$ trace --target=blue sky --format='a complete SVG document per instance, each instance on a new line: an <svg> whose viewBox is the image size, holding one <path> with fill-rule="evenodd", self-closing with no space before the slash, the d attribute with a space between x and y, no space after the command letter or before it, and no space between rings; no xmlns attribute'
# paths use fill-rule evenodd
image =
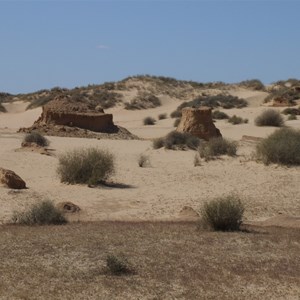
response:
<svg viewBox="0 0 300 300"><path fill-rule="evenodd" d="M28 92L58 86L71 88L73 87L119 80L131 75L143 74L160 75L203 82L214 81L237 82L242 80L256 78L268 83L281 79L300 78L300 1L190 1L186 0L178 1L144 1L115 1L0 1L0 90L12 93Z"/></svg>

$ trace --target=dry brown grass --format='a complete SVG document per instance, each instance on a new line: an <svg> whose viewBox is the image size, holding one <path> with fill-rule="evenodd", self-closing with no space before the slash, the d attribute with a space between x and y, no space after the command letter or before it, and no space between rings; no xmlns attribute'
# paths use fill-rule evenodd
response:
<svg viewBox="0 0 300 300"><path fill-rule="evenodd" d="M274 229L267 233L222 233L197 230L196 223L131 223L103 222L101 223L75 223L60 227L54 226L31 227L13 226L1 226L0 231L1 279L0 294L3 299L280 299L297 299L300 292L300 261L299 257L300 243L300 230L292 230ZM104 272L107 255L118 255L119 252L123 254L136 271L134 275L113 276Z"/></svg>

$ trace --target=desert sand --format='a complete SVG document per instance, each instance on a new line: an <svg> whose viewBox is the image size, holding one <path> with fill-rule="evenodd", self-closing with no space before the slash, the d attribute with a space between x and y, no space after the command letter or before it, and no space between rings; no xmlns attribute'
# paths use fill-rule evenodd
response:
<svg viewBox="0 0 300 300"><path fill-rule="evenodd" d="M135 221L152 220L191 220L195 218L195 213L181 213L182 208L186 206L198 211L203 203L215 197L231 193L238 194L246 205L245 221L263 221L271 217L286 215L300 216L300 167L266 166L254 160L252 154L255 148L255 142L241 138L245 135L264 138L277 129L272 127L258 127L254 125L254 118L266 108L262 103L266 93L241 89L230 91L233 95L245 98L249 104L247 108L223 110L230 116L235 114L249 120L249 124L233 125L222 119L215 123L224 137L237 141L239 145L238 156L234 158L224 156L214 161L204 162L196 168L193 163L196 152L191 150L187 151L177 151L161 149L156 150L152 149L152 139L163 136L173 130L174 119L169 118L158 121L154 126L144 126L142 121L147 115L157 118L160 113L170 114L181 102L166 96L162 97L162 106L153 109L129 111L120 106L107 110L113 113L115 124L124 127L141 138L141 140L104 140L76 138L47 137L50 141L51 156L30 152L19 151L24 134L15 132L21 127L31 126L41 113L41 108L25 111L27 103L17 102L10 104L4 104L8 112L0 114L0 149L1 167L13 170L26 181L28 189L18 191L0 187L0 223L9 222L13 212L23 210L36 201L46 199L56 202L70 201L80 206L81 211L69 218L74 221L125 220ZM107 149L116 156L116 174L112 177L113 182L119 184L115 187L102 187L90 188L84 185L69 185L61 183L56 173L59 155L72 149L92 146ZM138 167L138 159L141 154L149 155L151 166L144 168ZM298 120L285 122L288 127L300 128L300 120L298 116Z"/></svg>

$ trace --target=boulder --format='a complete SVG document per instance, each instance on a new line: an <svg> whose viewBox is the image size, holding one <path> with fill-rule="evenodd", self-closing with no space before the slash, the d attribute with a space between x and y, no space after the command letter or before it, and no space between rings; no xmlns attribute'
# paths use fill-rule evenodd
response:
<svg viewBox="0 0 300 300"><path fill-rule="evenodd" d="M0 169L0 183L5 185L10 188L15 189L24 189L26 188L26 184L24 180L23 180L14 172L13 171L1 168Z"/></svg>
<svg viewBox="0 0 300 300"><path fill-rule="evenodd" d="M222 136L219 130L215 126L212 119L211 108L207 107L203 107L197 108L188 107L182 109L182 116L179 124L176 131L181 132L186 132L198 137L202 139L208 140L215 137L220 137Z"/></svg>

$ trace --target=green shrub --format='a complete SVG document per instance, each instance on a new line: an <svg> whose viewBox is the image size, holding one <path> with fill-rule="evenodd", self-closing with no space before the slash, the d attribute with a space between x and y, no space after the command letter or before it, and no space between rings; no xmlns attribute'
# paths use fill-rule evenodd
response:
<svg viewBox="0 0 300 300"><path fill-rule="evenodd" d="M213 138L206 142L201 144L198 150L201 158L205 158L207 160L217 156L224 155L235 156L237 151L237 146L236 142L230 141L221 137L217 137L219 138Z"/></svg>
<svg viewBox="0 0 300 300"><path fill-rule="evenodd" d="M215 119L220 120L225 119L229 119L229 116L225 113L218 110L216 110L212 112L212 118Z"/></svg>
<svg viewBox="0 0 300 300"><path fill-rule="evenodd" d="M73 150L63 155L59 159L59 165L57 171L60 176L61 182L65 182L73 184L78 183L91 184L91 185L99 183L109 178L114 172L114 157L111 153L107 151L94 148L85 149Z"/></svg>
<svg viewBox="0 0 300 300"><path fill-rule="evenodd" d="M150 117L146 117L145 119L144 117L143 124L146 125L153 125L157 122L156 121L154 118Z"/></svg>
<svg viewBox="0 0 300 300"><path fill-rule="evenodd" d="M175 119L173 126L176 127L178 127L179 124L181 120L182 119L179 118Z"/></svg>
<svg viewBox="0 0 300 300"><path fill-rule="evenodd" d="M234 195L229 195L229 196L217 198L211 201L204 204L201 210L202 224L211 228L216 231L236 231L240 230L241 225L244 212L244 206L238 197Z"/></svg>
<svg viewBox="0 0 300 300"><path fill-rule="evenodd" d="M255 119L255 124L258 126L271 126L280 127L284 125L284 121L282 117L278 111L272 109L268 109L264 111Z"/></svg>
<svg viewBox="0 0 300 300"><path fill-rule="evenodd" d="M261 142L257 145L256 150L257 158L261 160L266 164L275 163L286 165L300 165L300 130L298 130L287 128L283 128L276 131Z"/></svg>
<svg viewBox="0 0 300 300"><path fill-rule="evenodd" d="M39 133L37 132L31 132L25 136L23 141L29 143L34 143L42 147L45 147L49 145L50 144L49 140Z"/></svg>
<svg viewBox="0 0 300 300"><path fill-rule="evenodd" d="M161 113L163 114L159 114L158 119L161 120L166 119L167 118L167 114L165 113Z"/></svg>
<svg viewBox="0 0 300 300"><path fill-rule="evenodd" d="M128 262L126 258L122 255L117 256L113 255L108 255L106 259L106 266L107 270L110 274L118 276L123 275L130 274L134 273L134 270L130 267Z"/></svg>
<svg viewBox="0 0 300 300"><path fill-rule="evenodd" d="M51 224L58 225L66 223L67 221L59 209L56 208L51 201L47 200L35 204L30 207L27 211L19 213L20 212L15 212L12 218L12 222L16 224L27 225L47 225Z"/></svg>
<svg viewBox="0 0 300 300"><path fill-rule="evenodd" d="M234 115L228 119L228 122L234 125L245 123L248 123L248 119L244 119L235 115Z"/></svg>

